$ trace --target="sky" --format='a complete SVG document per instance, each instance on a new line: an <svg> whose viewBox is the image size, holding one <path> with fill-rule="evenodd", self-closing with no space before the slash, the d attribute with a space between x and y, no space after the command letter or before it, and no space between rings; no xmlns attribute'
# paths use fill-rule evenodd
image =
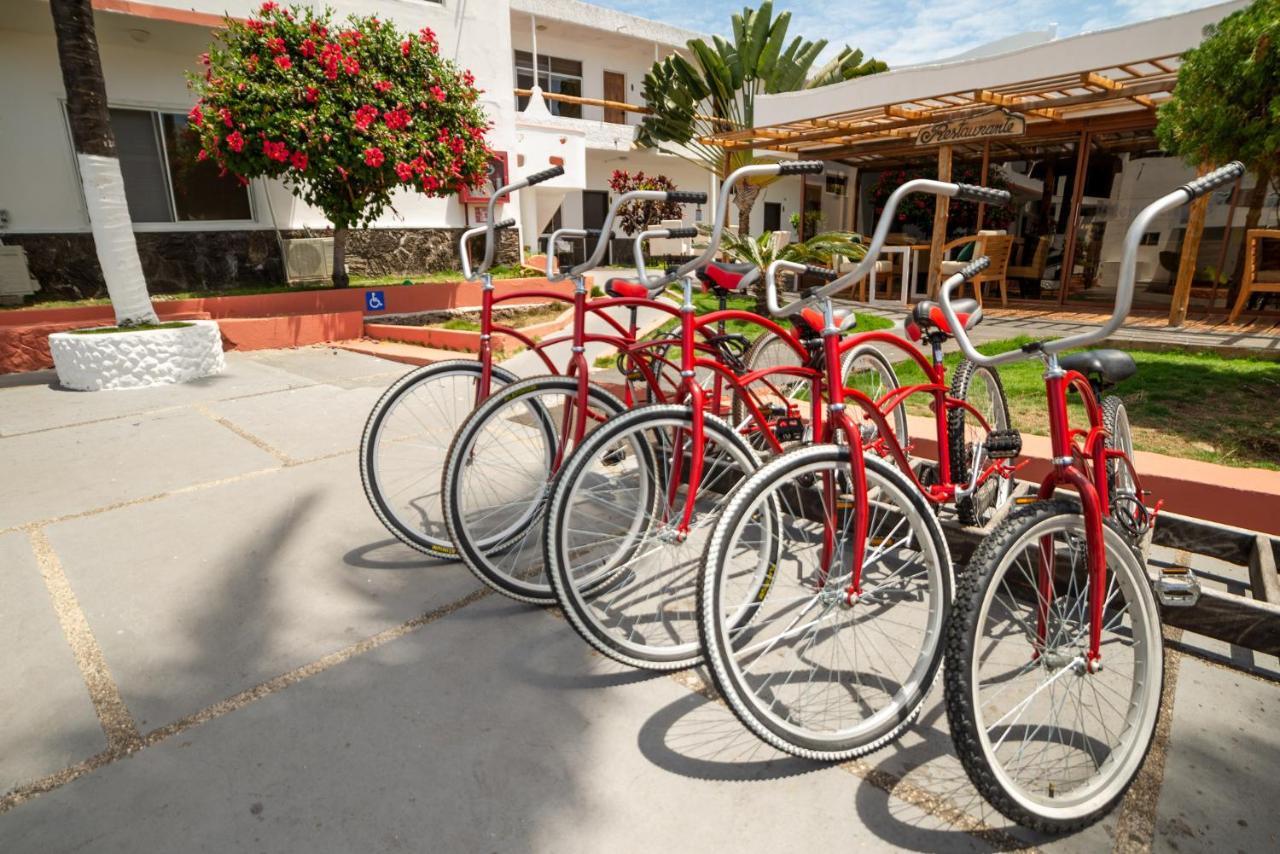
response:
<svg viewBox="0 0 1280 854"><path fill-rule="evenodd" d="M774 0L775 15L787 9L793 14L788 36L801 35L810 39L825 38L836 48L846 44L895 66L941 59L1016 33L1043 29L1057 23L1059 37L1121 25L1211 5L1210 0L1006 0L832 0L811 0L806 3ZM730 16L746 5L759 6L756 0L590 0L587 2L704 33L731 33Z"/></svg>

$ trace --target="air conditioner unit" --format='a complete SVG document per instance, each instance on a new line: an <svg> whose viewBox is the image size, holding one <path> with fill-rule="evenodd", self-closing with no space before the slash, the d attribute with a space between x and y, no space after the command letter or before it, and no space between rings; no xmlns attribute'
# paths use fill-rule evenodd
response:
<svg viewBox="0 0 1280 854"><path fill-rule="evenodd" d="M25 250L20 246L8 246L0 245L0 305L21 305L24 297L40 289L40 284L30 275Z"/></svg>
<svg viewBox="0 0 1280 854"><path fill-rule="evenodd" d="M287 279L290 283L297 282L324 281L331 278L334 243L333 238L302 238L283 241Z"/></svg>

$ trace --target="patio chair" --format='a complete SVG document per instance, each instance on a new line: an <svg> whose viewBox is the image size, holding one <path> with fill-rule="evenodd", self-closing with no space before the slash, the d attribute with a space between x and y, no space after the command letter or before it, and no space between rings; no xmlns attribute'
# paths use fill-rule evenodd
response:
<svg viewBox="0 0 1280 854"><path fill-rule="evenodd" d="M1280 240L1280 229L1252 229L1247 232L1244 271L1237 299L1228 318L1228 324L1234 324L1249 301L1251 295L1261 293L1280 293L1280 265L1274 266L1264 269L1263 245L1265 240ZM1265 261L1274 261L1269 258Z"/></svg>
<svg viewBox="0 0 1280 854"><path fill-rule="evenodd" d="M876 261L875 268L878 290L883 294L889 294L895 276L900 277L896 270L894 261L890 257ZM869 274L853 284L851 290L854 301L863 302L868 302ZM840 256L836 256L833 260L833 267L838 274L843 275L855 267L857 262L850 261Z"/></svg>
<svg viewBox="0 0 1280 854"><path fill-rule="evenodd" d="M1049 251L1052 239L1050 235L1043 235L1038 240L1033 254L1028 265L1009 266L1006 275L1008 279L1029 280L1034 283L1034 289L1038 291L1040 283L1043 279ZM1022 295L1026 296L1025 286L1019 285L1023 288Z"/></svg>
<svg viewBox="0 0 1280 854"><path fill-rule="evenodd" d="M974 258L985 256L991 261L988 268L970 281L979 304L983 304L983 290L988 283L999 283L1002 306L1007 306L1007 271L1013 247L1013 237L1003 231L983 230L974 235L957 239L942 245L944 259L949 250L972 244L972 250L956 260L943 260L941 264L941 276L945 278L959 272Z"/></svg>

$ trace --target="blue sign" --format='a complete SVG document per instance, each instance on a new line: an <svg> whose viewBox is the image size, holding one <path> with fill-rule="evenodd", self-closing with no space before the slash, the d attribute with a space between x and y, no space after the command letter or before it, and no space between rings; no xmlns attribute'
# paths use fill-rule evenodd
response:
<svg viewBox="0 0 1280 854"><path fill-rule="evenodd" d="M365 292L366 310L370 312L380 311L384 311L386 307L384 292L380 290L371 290Z"/></svg>

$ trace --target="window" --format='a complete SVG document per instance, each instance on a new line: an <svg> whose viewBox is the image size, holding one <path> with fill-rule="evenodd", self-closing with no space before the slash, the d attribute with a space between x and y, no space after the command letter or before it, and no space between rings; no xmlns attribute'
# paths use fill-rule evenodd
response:
<svg viewBox="0 0 1280 854"><path fill-rule="evenodd" d="M545 93L554 93L582 97L582 62L538 55L538 84ZM531 52L515 51L516 86L521 89L531 89L533 85L533 58ZM547 106L552 115L573 118L582 118L581 105L561 102L548 99ZM517 108L523 110L527 105L528 99L520 96L517 100Z"/></svg>
<svg viewBox="0 0 1280 854"><path fill-rule="evenodd" d="M108 112L116 140L130 216L135 223L252 220L248 190L230 177L219 177L219 168L211 161L197 162L198 141L187 130L186 115L134 109L113 108Z"/></svg>

